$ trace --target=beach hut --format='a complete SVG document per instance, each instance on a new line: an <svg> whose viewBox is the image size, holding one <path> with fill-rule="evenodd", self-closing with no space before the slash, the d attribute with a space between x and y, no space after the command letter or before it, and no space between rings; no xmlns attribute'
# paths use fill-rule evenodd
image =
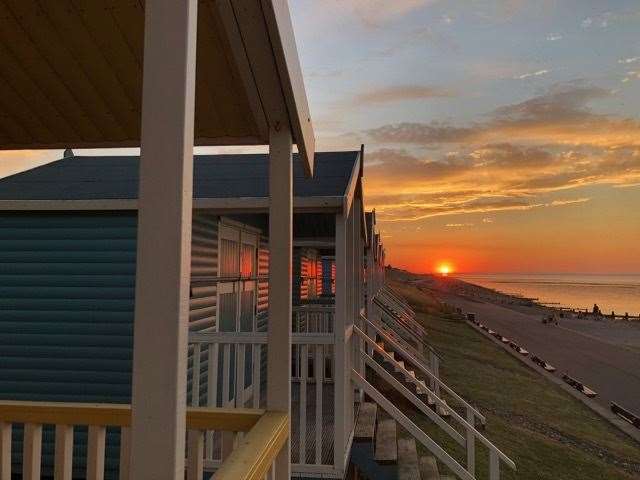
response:
<svg viewBox="0 0 640 480"><path fill-rule="evenodd" d="M0 478L10 477L12 425L24 423L26 412L31 413L25 427L24 478L39 478L42 424L54 424L60 447L55 459L64 479L69 473L74 425L86 425L90 418L87 478L93 478L100 469L106 426L124 427L122 435L127 447L123 471L127 477L175 480L184 476L187 430L192 453L188 463L191 478L199 478L200 426L247 430L259 423L267 448L251 451L251 461L238 464L239 449L219 475L234 478L261 459L259 472L269 473L274 459L278 478L290 478L287 419L290 413L289 359L280 352L290 350L292 191L292 146L296 143L305 173L313 171L314 137L287 2L277 0L174 1L170 0L87 2L27 0L2 4L3 44L8 47L0 56L3 112L0 128L0 149L141 147L138 209L136 232L136 285L131 406L117 410L103 405L90 410L43 404L5 404L0 413ZM273 348L269 350L269 395L264 416L254 412L245 423L223 411L202 413L198 420L187 410L185 394L190 283L193 145L269 145L270 272L269 307L273 320L267 333Z"/></svg>
<svg viewBox="0 0 640 480"><path fill-rule="evenodd" d="M9 358L0 365L0 400L129 404L131 400L132 359L138 211L139 158L130 156L76 156L67 150L64 159L0 180L0 307L0 346ZM194 158L194 191L189 299L189 335L187 401L192 406L234 407L266 405L266 357L264 348L269 324L269 256L269 156L261 154L238 155L199 155ZM336 375L333 334L339 321L344 323L364 306L358 292L364 275L356 266L362 263L366 234L363 221L362 174L362 151L315 153L314 178L306 177L301 158L293 156L293 274L291 282L295 297L291 324L296 341L292 348L293 408L297 414L292 429L294 471L323 474L345 467L333 463L334 417L301 418L311 401L301 397L300 389L326 389L320 399L333 405L317 404L318 411L337 412L344 401L332 391ZM116 478L119 464L117 432L108 432L106 476ZM218 468L222 454L222 439L209 438L207 467ZM45 472L53 468L54 432L45 428ZM322 295L323 265L326 261L329 281L343 286ZM299 453L316 440L316 431L322 445L315 452ZM76 432L76 447L86 447L86 431ZM85 459L81 451L75 462L76 472L81 477ZM352 256L350 271L344 259L337 276L335 259ZM251 337L244 343L228 341L233 333ZM345 426L353 423L353 408L343 413ZM344 443L349 430L342 425ZM336 316L336 304L345 314Z"/></svg>
<svg viewBox="0 0 640 480"><path fill-rule="evenodd" d="M423 447L461 479L475 479L475 438L488 446L490 478L498 478L500 462L516 466L473 427L478 411L446 387L394 327L419 337L423 335L409 305L384 286L385 251L378 230L367 228L363 201L362 152L315 154L315 139L286 0L164 0L91 2L22 0L1 3L3 46L0 56L0 150L140 147L140 157L75 157L70 150L62 160L2 181L0 329L3 352L0 385L8 400L0 400L0 479L38 480L42 477L102 479L107 474L121 479L202 480L205 470L214 471L217 480L306 477L345 478L352 464L356 436L371 442L377 423L384 439L400 425ZM465 448L468 463L463 466L401 412L367 377L367 372L378 375ZM194 157L194 146L269 145L269 155ZM436 387L441 387L467 410L467 422L446 406ZM426 405L430 402L458 423L465 438ZM296 311L292 308L294 242L297 260ZM319 282L332 301L316 305ZM386 411L384 425L370 399Z"/></svg>

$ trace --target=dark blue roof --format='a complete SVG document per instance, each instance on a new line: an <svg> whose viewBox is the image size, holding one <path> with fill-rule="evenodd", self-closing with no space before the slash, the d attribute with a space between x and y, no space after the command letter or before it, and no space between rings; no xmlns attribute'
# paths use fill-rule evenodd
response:
<svg viewBox="0 0 640 480"><path fill-rule="evenodd" d="M21 173L0 180L0 200L89 200L112 199L136 199L138 192L138 172L139 158L134 156L73 156ZM194 176L194 198L268 197L268 156L264 154L244 154L240 155L195 155ZM360 151L347 152L326 152L316 153L314 178L305 178L301 161L294 154L294 195L303 197L320 196L343 196L345 192Z"/></svg>

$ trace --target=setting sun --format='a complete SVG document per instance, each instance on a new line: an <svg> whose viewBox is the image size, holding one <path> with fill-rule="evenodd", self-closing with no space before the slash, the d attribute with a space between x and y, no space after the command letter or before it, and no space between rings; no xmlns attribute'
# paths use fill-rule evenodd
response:
<svg viewBox="0 0 640 480"><path fill-rule="evenodd" d="M453 270L452 266L450 264L446 263L442 263L437 265L436 271L440 274L444 276L445 276L452 272Z"/></svg>

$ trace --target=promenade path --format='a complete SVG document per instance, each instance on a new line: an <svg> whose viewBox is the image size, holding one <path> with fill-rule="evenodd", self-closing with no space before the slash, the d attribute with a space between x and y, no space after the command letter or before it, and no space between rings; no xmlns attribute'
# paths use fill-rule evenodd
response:
<svg viewBox="0 0 640 480"><path fill-rule="evenodd" d="M557 368L556 375L561 375L565 372L587 385L598 393L596 400L608 408L610 401L614 401L640 415L640 351L634 346L625 345L618 328L609 338L601 328L597 333L592 328L580 329L579 320L560 320L560 327L541 324L541 314L533 309L529 312L517 311L507 307L477 301L451 294L437 293L442 300L452 305L462 308L463 312L475 312L478 319L487 326L519 344L533 354L537 355ZM637 336L636 327L628 331L631 337Z"/></svg>

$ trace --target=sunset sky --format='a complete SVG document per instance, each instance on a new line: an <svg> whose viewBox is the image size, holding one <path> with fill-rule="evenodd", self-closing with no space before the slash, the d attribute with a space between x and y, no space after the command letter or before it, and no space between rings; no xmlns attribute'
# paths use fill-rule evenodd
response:
<svg viewBox="0 0 640 480"><path fill-rule="evenodd" d="M319 148L323 150L354 149L364 142L366 151L365 175L367 208L377 208L390 263L418 272L432 271L439 262L448 261L460 272L640 272L640 5L638 1L544 0L456 0L289 0ZM0 175L59 156L59 152L4 154Z"/></svg>
<svg viewBox="0 0 640 480"><path fill-rule="evenodd" d="M377 208L390 263L417 271L431 271L439 261L449 260L458 270L480 272L640 272L640 5L637 0L608 2L580 0L545 1L325 0L296 0L291 2L300 52L318 138L322 148L347 148L362 142L367 148L365 175L368 206Z"/></svg>

